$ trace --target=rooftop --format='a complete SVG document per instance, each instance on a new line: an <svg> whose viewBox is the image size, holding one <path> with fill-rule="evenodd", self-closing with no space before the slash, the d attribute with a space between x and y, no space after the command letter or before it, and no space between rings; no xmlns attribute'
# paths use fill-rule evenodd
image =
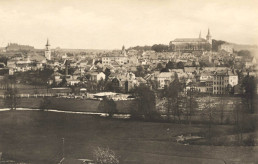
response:
<svg viewBox="0 0 258 164"><path fill-rule="evenodd" d="M207 41L203 38L177 38L172 42L205 42Z"/></svg>

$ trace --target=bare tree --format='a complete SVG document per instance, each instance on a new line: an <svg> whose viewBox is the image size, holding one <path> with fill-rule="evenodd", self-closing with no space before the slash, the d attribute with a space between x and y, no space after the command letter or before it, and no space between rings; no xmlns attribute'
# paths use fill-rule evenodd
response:
<svg viewBox="0 0 258 164"><path fill-rule="evenodd" d="M225 114L224 109L226 105L225 101L223 96L220 96L219 106L220 116L220 124L223 124L223 122Z"/></svg>
<svg viewBox="0 0 258 164"><path fill-rule="evenodd" d="M190 90L187 91L186 100L186 109L187 119L190 126L192 122L192 121L191 118L192 120L192 115L193 115L195 110L198 108L198 104L195 97L196 94L193 87L191 85Z"/></svg>
<svg viewBox="0 0 258 164"><path fill-rule="evenodd" d="M203 113L204 111L204 114L208 116L208 138L210 141L211 143L212 131L212 127L215 111L216 105L216 101L215 103L214 99L211 98L211 96L208 96L204 98L204 108L205 106Z"/></svg>

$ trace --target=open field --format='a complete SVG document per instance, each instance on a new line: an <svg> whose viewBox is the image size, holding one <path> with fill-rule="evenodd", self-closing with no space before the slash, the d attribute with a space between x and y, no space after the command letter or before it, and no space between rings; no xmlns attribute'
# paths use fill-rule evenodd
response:
<svg viewBox="0 0 258 164"><path fill-rule="evenodd" d="M192 163L240 163L257 163L258 159L254 157L258 152L258 147L236 147L214 146L184 145L174 142L175 136L188 133L197 133L204 130L204 126L200 125L194 125L190 126L177 124L161 123L142 122L123 120L118 120L102 118L84 115L59 113L35 111L8 111L0 113L0 149L7 158L26 161L39 164L56 163L61 159L62 146L62 142L61 138L65 138L65 153L67 157L78 158L88 158L92 159L92 151L96 146L108 147L114 150L120 157L121 163L143 163L150 164L159 163L166 164L175 163L179 164ZM232 130L232 126L226 126L216 125L213 129L215 132L223 134Z"/></svg>

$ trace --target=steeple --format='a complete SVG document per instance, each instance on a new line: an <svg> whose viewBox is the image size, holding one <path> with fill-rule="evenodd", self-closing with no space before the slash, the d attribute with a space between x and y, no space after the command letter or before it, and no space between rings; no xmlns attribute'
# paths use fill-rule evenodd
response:
<svg viewBox="0 0 258 164"><path fill-rule="evenodd" d="M47 42L45 46L46 46L45 51L45 56L47 60L51 60L51 53L49 41L47 38Z"/></svg>
<svg viewBox="0 0 258 164"><path fill-rule="evenodd" d="M211 38L210 31L208 27L208 32L206 38Z"/></svg>
<svg viewBox="0 0 258 164"><path fill-rule="evenodd" d="M46 47L50 46L48 38L47 39Z"/></svg>
<svg viewBox="0 0 258 164"><path fill-rule="evenodd" d="M208 27L208 32L206 38L207 41L211 44L212 43L212 39L210 38L213 36L211 36L209 28Z"/></svg>
<svg viewBox="0 0 258 164"><path fill-rule="evenodd" d="M200 30L199 37L200 39L201 37L201 32Z"/></svg>

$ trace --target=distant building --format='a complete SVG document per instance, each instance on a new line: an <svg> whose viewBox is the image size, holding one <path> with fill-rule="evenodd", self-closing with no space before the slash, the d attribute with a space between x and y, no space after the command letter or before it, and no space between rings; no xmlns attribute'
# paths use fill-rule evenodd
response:
<svg viewBox="0 0 258 164"><path fill-rule="evenodd" d="M158 83L158 87L159 89L163 89L165 86L169 86L169 85L175 78L175 73L173 72L162 72L160 73L156 76L154 77L156 82Z"/></svg>
<svg viewBox="0 0 258 164"><path fill-rule="evenodd" d="M45 46L46 47L45 52L45 56L47 60L51 60L51 51L49 41L47 38L47 42Z"/></svg>
<svg viewBox="0 0 258 164"><path fill-rule="evenodd" d="M105 65L122 65L128 63L128 59L124 46L122 47L122 51L113 51L109 54L103 55L102 60L102 64Z"/></svg>
<svg viewBox="0 0 258 164"><path fill-rule="evenodd" d="M25 45L20 45L16 43L9 43L6 48L6 51L29 51L34 49L34 47L33 46Z"/></svg>
<svg viewBox="0 0 258 164"><path fill-rule="evenodd" d="M169 43L170 48L174 51L207 51L211 50L212 46L212 41L210 33L210 31L208 28L208 32L206 38L207 39L205 39L201 37L201 33L199 34L199 38L177 38Z"/></svg>
<svg viewBox="0 0 258 164"><path fill-rule="evenodd" d="M238 83L238 76L230 71L226 71L228 72L215 72L213 75L213 94L227 94L227 93L230 89L232 87L236 86Z"/></svg>
<svg viewBox="0 0 258 164"><path fill-rule="evenodd" d="M233 51L233 45L232 44L224 43L225 44L221 44L218 48L218 50L225 50L227 52L231 53L232 55Z"/></svg>

